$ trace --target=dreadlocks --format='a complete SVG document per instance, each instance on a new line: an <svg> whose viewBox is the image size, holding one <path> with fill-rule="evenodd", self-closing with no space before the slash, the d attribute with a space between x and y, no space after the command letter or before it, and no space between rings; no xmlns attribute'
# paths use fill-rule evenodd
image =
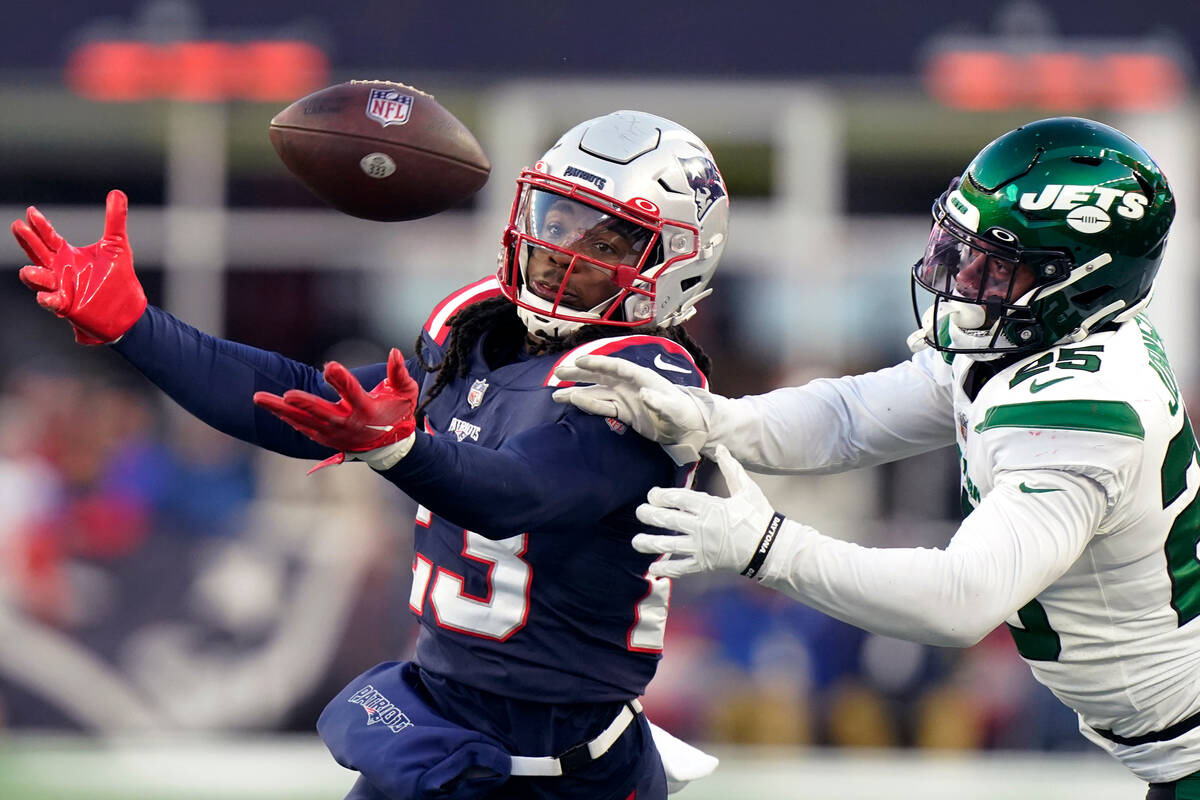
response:
<svg viewBox="0 0 1200 800"><path fill-rule="evenodd" d="M437 375L424 400L416 410L420 416L430 402L454 379L466 376L471 352L484 333L491 333L485 341L483 354L489 365L496 366L511 361L526 343L527 331L516 312L516 304L504 297L494 297L477 302L457 312L447 323L451 329L444 356L438 364L426 362L424 337L419 335L413 351L423 368ZM681 325L663 327L648 325L621 331L626 335L655 335L669 339L685 347L705 377L710 375L711 359ZM561 339L546 340L538 349L537 354L564 352L587 342L613 336L616 330L611 326L588 325Z"/></svg>

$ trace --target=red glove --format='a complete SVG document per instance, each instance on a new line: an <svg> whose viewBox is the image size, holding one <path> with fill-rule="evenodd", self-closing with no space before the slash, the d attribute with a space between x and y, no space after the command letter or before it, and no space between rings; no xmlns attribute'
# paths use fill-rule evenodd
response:
<svg viewBox="0 0 1200 800"><path fill-rule="evenodd" d="M416 430L414 413L420 388L407 372L400 350L393 348L389 354L386 377L371 392L366 392L352 373L337 361L325 364L324 377L342 398L336 403L300 390L289 390L281 396L266 392L255 392L253 401L316 442L342 452L315 468L344 461L347 454L363 453L407 439Z"/></svg>
<svg viewBox="0 0 1200 800"><path fill-rule="evenodd" d="M44 308L73 323L77 343L89 345L111 343L126 333L144 312L147 302L143 289L133 270L132 253L126 232L127 198L123 192L114 189L107 196L104 236L97 243L81 248L72 246L57 233L46 218L32 205L27 210L26 219L14 221L11 226L13 234L33 263L20 269L19 278L36 293L37 302Z"/></svg>

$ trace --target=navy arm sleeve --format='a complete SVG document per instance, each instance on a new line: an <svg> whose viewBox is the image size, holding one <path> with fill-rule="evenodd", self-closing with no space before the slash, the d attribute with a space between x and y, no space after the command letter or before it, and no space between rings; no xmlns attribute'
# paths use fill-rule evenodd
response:
<svg viewBox="0 0 1200 800"><path fill-rule="evenodd" d="M599 418L573 411L558 421L527 430L495 450L419 432L408 456L382 475L432 512L489 538L497 539L532 531L556 531L568 533L596 525L597 521L624 507L643 501L648 490L655 485L673 485L675 467L660 446L631 432L618 436Z"/></svg>
<svg viewBox="0 0 1200 800"><path fill-rule="evenodd" d="M152 305L129 331L112 347L140 372L190 413L218 430L242 440L282 454L301 458L324 459L334 451L308 439L272 414L254 405L252 398L257 390L280 394L290 389L299 389L334 400L338 397L316 368L275 353L205 334ZM386 376L386 364L377 364L351 370L365 387L373 387ZM418 367L414 358L407 363L410 371Z"/></svg>

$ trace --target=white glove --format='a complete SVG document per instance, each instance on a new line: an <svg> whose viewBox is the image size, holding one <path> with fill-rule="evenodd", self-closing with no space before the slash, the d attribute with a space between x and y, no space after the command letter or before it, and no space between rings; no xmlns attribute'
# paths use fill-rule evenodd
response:
<svg viewBox="0 0 1200 800"><path fill-rule="evenodd" d="M774 510L761 490L723 445L718 445L713 456L730 491L729 498L717 497L694 490L678 488L652 488L647 495L648 503L637 506L636 513L639 520L648 525L679 531L678 535L637 534L632 540L633 548L644 553L659 553L682 557L656 561L649 569L651 575L673 578L692 573L723 570L738 572L751 578L759 572L785 517Z"/></svg>
<svg viewBox="0 0 1200 800"><path fill-rule="evenodd" d="M559 380L595 384L590 386L572 386L555 391L552 398L558 403L569 403L588 413L615 418L630 425L641 435L661 444L677 465L682 465L698 461L709 432L709 406L696 398L710 394L704 389L676 385L652 369L612 356L587 355L558 367L554 374Z"/></svg>

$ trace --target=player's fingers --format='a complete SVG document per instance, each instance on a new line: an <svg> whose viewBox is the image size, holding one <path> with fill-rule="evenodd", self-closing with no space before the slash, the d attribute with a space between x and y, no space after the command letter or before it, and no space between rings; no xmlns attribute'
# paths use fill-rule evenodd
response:
<svg viewBox="0 0 1200 800"><path fill-rule="evenodd" d="M587 413L607 417L618 417L620 413L620 408L614 395L608 390L601 387L574 387L557 390L552 396L556 402L569 403Z"/></svg>
<svg viewBox="0 0 1200 800"><path fill-rule="evenodd" d="M52 252L56 252L66 245L65 240L60 236L46 217L35 206L29 206L27 210L26 217L27 221L45 247Z"/></svg>
<svg viewBox="0 0 1200 800"><path fill-rule="evenodd" d="M315 417L307 411L297 407L281 396L266 392L256 392L253 396L253 402L276 416L289 425L311 437L310 429L321 423L321 419Z"/></svg>
<svg viewBox="0 0 1200 800"><path fill-rule="evenodd" d="M694 542L690 536L682 535L666 535L639 533L632 538L632 547L639 552L650 554L692 554L694 550Z"/></svg>
<svg viewBox="0 0 1200 800"><path fill-rule="evenodd" d="M693 513L676 509L661 507L644 502L635 509L637 519L648 526L686 533L697 533L700 527L700 519Z"/></svg>
<svg viewBox="0 0 1200 800"><path fill-rule="evenodd" d="M324 368L324 375L326 382L336 390L341 398L352 407L362 407L368 400L367 393L357 378L344 365L336 361L329 361Z"/></svg>
<svg viewBox="0 0 1200 800"><path fill-rule="evenodd" d="M689 556L684 558L659 560L650 565L648 571L651 576L667 578L677 578L700 571L698 561L695 557Z"/></svg>
<svg viewBox="0 0 1200 800"><path fill-rule="evenodd" d="M278 395L263 391L255 392L252 398L254 403L262 407L275 413L292 414L296 414L296 409L285 395L290 393L294 390L289 390L284 396Z"/></svg>
<svg viewBox="0 0 1200 800"><path fill-rule="evenodd" d="M11 224L10 229L17 241L34 265L45 267L49 266L53 255L33 228L24 220L16 220Z"/></svg>
<svg viewBox="0 0 1200 800"><path fill-rule="evenodd" d="M564 363L555 368L553 374L556 379L563 382L594 382L591 380L595 373L589 370L585 370L572 363Z"/></svg>
<svg viewBox="0 0 1200 800"><path fill-rule="evenodd" d="M37 302L44 308L61 317L66 315L73 306L75 294L75 273L71 265L66 265L57 277L56 284L52 291L40 292L36 295Z"/></svg>
<svg viewBox="0 0 1200 800"><path fill-rule="evenodd" d="M106 212L105 217L104 240L115 243L124 243L127 238L127 222L128 202L127 197L121 190L115 189L109 192L106 199Z"/></svg>
<svg viewBox="0 0 1200 800"><path fill-rule="evenodd" d="M277 415L282 416L290 415L294 413L292 408L287 403L282 396L272 393L264 391L258 391L253 394L252 399L254 404L271 412Z"/></svg>
<svg viewBox="0 0 1200 800"><path fill-rule="evenodd" d="M568 381L604 384L630 384L636 386L659 386L661 381L666 380L652 370L623 359L607 356L588 355L579 357L573 364L564 364L555 371L555 376Z"/></svg>
<svg viewBox="0 0 1200 800"><path fill-rule="evenodd" d="M49 292L39 292L36 296L36 300L40 306L60 317L64 315L66 310L69 306L64 300L62 293L58 291L53 291Z"/></svg>
<svg viewBox="0 0 1200 800"><path fill-rule="evenodd" d="M253 394L252 399L255 404L270 410L283 403L282 397L273 393L262 391L258 391Z"/></svg>
<svg viewBox="0 0 1200 800"><path fill-rule="evenodd" d="M19 278L28 288L38 291L52 292L57 289L58 277L52 270L37 265L27 265L19 270Z"/></svg>
<svg viewBox="0 0 1200 800"><path fill-rule="evenodd" d="M706 510L711 504L722 502L725 498L719 498L709 494L695 490L683 488L675 488L653 487L647 492L647 504L656 507L682 510L694 514L698 514Z"/></svg>
<svg viewBox="0 0 1200 800"><path fill-rule="evenodd" d="M580 393L583 387L568 387L555 390L552 394L552 398L556 403L565 404L573 404L574 402L572 398Z"/></svg>
<svg viewBox="0 0 1200 800"><path fill-rule="evenodd" d="M308 416L310 424L318 425L341 422L345 420L350 414L346 404L332 402L322 397L300 390L293 389L284 393L283 399L289 407Z"/></svg>
<svg viewBox="0 0 1200 800"><path fill-rule="evenodd" d="M401 351L393 347L389 353L387 368L388 382L394 390L403 395L416 395L418 391L417 384L408 372Z"/></svg>

